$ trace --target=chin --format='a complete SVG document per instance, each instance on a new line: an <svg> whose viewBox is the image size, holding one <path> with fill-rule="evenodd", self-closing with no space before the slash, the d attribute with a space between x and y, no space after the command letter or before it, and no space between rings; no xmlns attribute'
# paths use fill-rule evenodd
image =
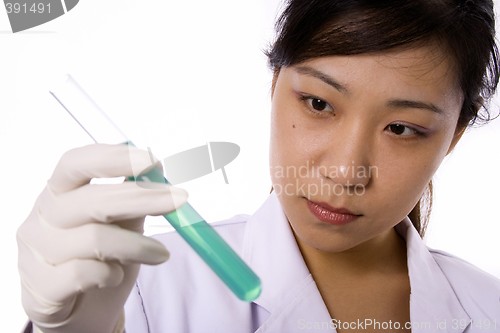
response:
<svg viewBox="0 0 500 333"><path fill-rule="evenodd" d="M352 235L336 233L332 233L325 230L320 230L324 228L318 228L318 230L308 230L303 233L294 231L294 236L300 248L305 246L322 252L333 253L340 253L351 249L362 243L364 241L354 239Z"/></svg>

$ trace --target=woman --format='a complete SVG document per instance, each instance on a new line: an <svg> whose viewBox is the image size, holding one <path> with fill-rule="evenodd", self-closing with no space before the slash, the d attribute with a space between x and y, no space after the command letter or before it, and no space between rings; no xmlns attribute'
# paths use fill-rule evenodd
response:
<svg viewBox="0 0 500 333"><path fill-rule="evenodd" d="M128 160L140 170L148 165L148 153L123 146L94 145L70 151L62 159L28 219L19 230L20 271L23 283L23 303L30 319L44 332L121 332L125 324L126 332L289 332L312 331L496 332L500 330L500 281L450 254L428 249L422 241L427 219L420 211L431 178L445 156L454 148L468 124L488 117L479 113L496 88L499 74L492 1L366 1L290 0L278 22L278 36L268 55L274 73L272 103L270 166L274 192L253 216L240 216L215 224L217 230L262 278L263 294L251 304L238 301L175 233L156 236L159 243L130 231L141 231L144 214L161 214L174 209L187 199L182 190L159 185L155 191L126 183L96 188L86 184L91 177L128 175L134 173ZM159 264L167 259L163 244L171 250L171 259L164 265L139 267L138 263Z"/></svg>

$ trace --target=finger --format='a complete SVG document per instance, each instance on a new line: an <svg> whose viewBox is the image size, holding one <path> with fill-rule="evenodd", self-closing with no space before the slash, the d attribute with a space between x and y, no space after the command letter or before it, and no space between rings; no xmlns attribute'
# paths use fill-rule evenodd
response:
<svg viewBox="0 0 500 333"><path fill-rule="evenodd" d="M145 233L144 232L144 230L145 218L140 217L142 218L136 218L132 219L113 222L113 225L119 226L121 228L141 234Z"/></svg>
<svg viewBox="0 0 500 333"><path fill-rule="evenodd" d="M104 262L96 260L82 259L76 259L68 261L58 265L51 265L24 243L20 242L18 246L20 255L19 260L19 270L23 286L29 293L41 303L56 305L62 303L67 303L74 295L91 289L113 287L117 286L122 282L124 275L123 269L119 263L115 262Z"/></svg>
<svg viewBox="0 0 500 333"><path fill-rule="evenodd" d="M134 182L126 182L119 184L87 184L73 191L56 195L47 188L41 195L39 199L39 212L47 222L56 227L67 228L94 222L113 223L111 222L139 218L143 218L147 215L162 215L174 210L184 204L187 199L187 192L179 188L163 184L152 183L147 187L139 186Z"/></svg>
<svg viewBox="0 0 500 333"><path fill-rule="evenodd" d="M168 260L169 253L161 243L154 239L142 235L133 231L123 229L115 225L92 223L69 229L56 228L41 221L38 225L34 224L32 228L20 228L18 234L18 241L23 243L31 252L49 265L58 265L76 259L93 259L101 261L117 261L123 263L131 263L158 264Z"/></svg>
<svg viewBox="0 0 500 333"><path fill-rule="evenodd" d="M103 144L93 144L82 147L73 149L65 153L61 158L47 184L55 194L68 191L79 187L87 183L93 178L107 178L123 176L131 176L138 175L148 169L159 163L149 152L124 144L111 145Z"/></svg>

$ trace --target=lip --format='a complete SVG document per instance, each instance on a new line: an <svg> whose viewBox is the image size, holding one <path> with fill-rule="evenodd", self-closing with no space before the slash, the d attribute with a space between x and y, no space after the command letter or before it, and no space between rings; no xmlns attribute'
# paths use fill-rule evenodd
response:
<svg viewBox="0 0 500 333"><path fill-rule="evenodd" d="M317 202L311 201L306 199L308 208L313 215L321 221L329 224L338 225L344 225L352 222L362 215L360 215L353 213L347 209L343 208L335 208L323 202Z"/></svg>

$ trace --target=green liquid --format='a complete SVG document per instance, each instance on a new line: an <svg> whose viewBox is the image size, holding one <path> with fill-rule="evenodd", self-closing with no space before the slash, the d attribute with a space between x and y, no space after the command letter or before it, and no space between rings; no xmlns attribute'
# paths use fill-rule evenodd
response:
<svg viewBox="0 0 500 333"><path fill-rule="evenodd" d="M188 202L178 209L164 216L178 232L219 277L233 292L240 299L246 301L251 301L257 298L261 291L260 279L208 223L202 219ZM194 223L190 222L198 221Z"/></svg>
<svg viewBox="0 0 500 333"><path fill-rule="evenodd" d="M164 217L205 262L232 291L238 298L244 301L253 301L260 295L261 289L261 283L259 278L251 269L211 226L203 219L189 203L186 203L174 211L164 215ZM130 180L141 181L149 181L169 184L158 169L153 169L138 177L129 177Z"/></svg>

